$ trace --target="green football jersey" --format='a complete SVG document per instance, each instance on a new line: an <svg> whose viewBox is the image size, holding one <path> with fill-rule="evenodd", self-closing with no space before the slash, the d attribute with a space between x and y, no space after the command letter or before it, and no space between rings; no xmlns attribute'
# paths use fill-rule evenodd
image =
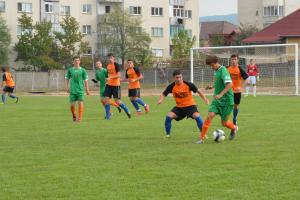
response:
<svg viewBox="0 0 300 200"><path fill-rule="evenodd" d="M84 85L84 81L87 80L88 80L88 75L85 69L81 67L78 68L72 67L73 68L69 68L65 76L66 79L69 79L70 83L70 94L84 94L85 89Z"/></svg>
<svg viewBox="0 0 300 200"><path fill-rule="evenodd" d="M106 83L106 79L108 76L107 70L104 68L100 69L102 70L97 69L96 72L95 76L96 80L100 82L100 93L104 93Z"/></svg>
<svg viewBox="0 0 300 200"><path fill-rule="evenodd" d="M220 68L216 71L214 73L214 80L215 78L214 86L215 90L214 91L214 95L216 95L220 94L223 89L225 88L227 83L231 83L232 81L231 77L228 71L225 66L220 66ZM223 95L221 99L217 100L220 105L220 106L233 105L234 103L234 101L232 89L231 88L228 92Z"/></svg>

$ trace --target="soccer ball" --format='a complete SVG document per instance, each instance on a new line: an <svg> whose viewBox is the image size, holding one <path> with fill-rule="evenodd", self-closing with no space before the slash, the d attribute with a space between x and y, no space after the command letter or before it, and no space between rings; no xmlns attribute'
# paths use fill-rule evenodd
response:
<svg viewBox="0 0 300 200"><path fill-rule="evenodd" d="M215 142L221 142L225 140L225 134L223 130L218 129L214 131L213 134L213 138Z"/></svg>

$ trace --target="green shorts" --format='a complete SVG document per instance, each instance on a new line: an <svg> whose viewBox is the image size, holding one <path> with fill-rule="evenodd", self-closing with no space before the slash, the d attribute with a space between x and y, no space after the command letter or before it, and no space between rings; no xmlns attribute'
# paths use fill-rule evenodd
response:
<svg viewBox="0 0 300 200"><path fill-rule="evenodd" d="M104 95L105 91L105 87L104 87L100 89L100 96L101 98L105 98L105 93Z"/></svg>
<svg viewBox="0 0 300 200"><path fill-rule="evenodd" d="M222 106L215 100L213 100L210 106L208 111L210 112L214 112L215 114L220 115L222 120L225 121L227 121L230 115L233 110L233 105L230 105Z"/></svg>
<svg viewBox="0 0 300 200"><path fill-rule="evenodd" d="M74 102L79 101L83 101L84 99L84 94L70 94L69 99L71 103Z"/></svg>

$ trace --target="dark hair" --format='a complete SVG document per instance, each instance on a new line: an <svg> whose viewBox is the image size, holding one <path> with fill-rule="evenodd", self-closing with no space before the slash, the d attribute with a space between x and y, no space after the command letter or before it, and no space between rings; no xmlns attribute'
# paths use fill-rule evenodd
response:
<svg viewBox="0 0 300 200"><path fill-rule="evenodd" d="M132 61L130 62L134 62L133 59L128 59L127 62Z"/></svg>
<svg viewBox="0 0 300 200"><path fill-rule="evenodd" d="M211 65L213 63L218 63L219 61L218 57L214 55L208 55L206 59L206 63L207 65Z"/></svg>
<svg viewBox="0 0 300 200"><path fill-rule="evenodd" d="M80 59L80 56L74 56L73 58L73 62L75 59Z"/></svg>
<svg viewBox="0 0 300 200"><path fill-rule="evenodd" d="M233 54L232 53L231 58L238 58L239 60L239 55L237 54Z"/></svg>
<svg viewBox="0 0 300 200"><path fill-rule="evenodd" d="M2 67L1 69L3 73L7 71L6 70L5 67Z"/></svg>
<svg viewBox="0 0 300 200"><path fill-rule="evenodd" d="M107 57L114 57L114 54L113 53L109 53L108 55L107 53Z"/></svg>
<svg viewBox="0 0 300 200"><path fill-rule="evenodd" d="M181 75L183 73L179 70L174 70L173 73L173 77L178 76L176 75Z"/></svg>
<svg viewBox="0 0 300 200"><path fill-rule="evenodd" d="M95 63L100 62L102 63L101 59L99 58L97 59L96 59Z"/></svg>

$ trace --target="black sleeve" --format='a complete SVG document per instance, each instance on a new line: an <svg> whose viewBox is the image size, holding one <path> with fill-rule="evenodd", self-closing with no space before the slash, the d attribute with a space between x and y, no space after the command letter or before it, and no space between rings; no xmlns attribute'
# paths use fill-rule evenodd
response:
<svg viewBox="0 0 300 200"><path fill-rule="evenodd" d="M128 79L129 78L127 73L128 71L128 69L126 69L125 74L125 78Z"/></svg>
<svg viewBox="0 0 300 200"><path fill-rule="evenodd" d="M189 87L192 92L196 93L198 90L197 86L190 82L185 82Z"/></svg>
<svg viewBox="0 0 300 200"><path fill-rule="evenodd" d="M240 67L239 68L240 72L243 79L245 80L249 77L247 73Z"/></svg>
<svg viewBox="0 0 300 200"><path fill-rule="evenodd" d="M6 81L6 77L4 73L3 76L3 82Z"/></svg>
<svg viewBox="0 0 300 200"><path fill-rule="evenodd" d="M134 67L135 68L133 68L135 72L139 77L141 74L141 73L138 67Z"/></svg>
<svg viewBox="0 0 300 200"><path fill-rule="evenodd" d="M167 87L163 93L164 96L167 96L170 92L171 94L174 86L175 86L175 82L173 83L168 86Z"/></svg>
<svg viewBox="0 0 300 200"><path fill-rule="evenodd" d="M114 63L116 72L120 72L122 70L121 65L117 64L119 63Z"/></svg>

